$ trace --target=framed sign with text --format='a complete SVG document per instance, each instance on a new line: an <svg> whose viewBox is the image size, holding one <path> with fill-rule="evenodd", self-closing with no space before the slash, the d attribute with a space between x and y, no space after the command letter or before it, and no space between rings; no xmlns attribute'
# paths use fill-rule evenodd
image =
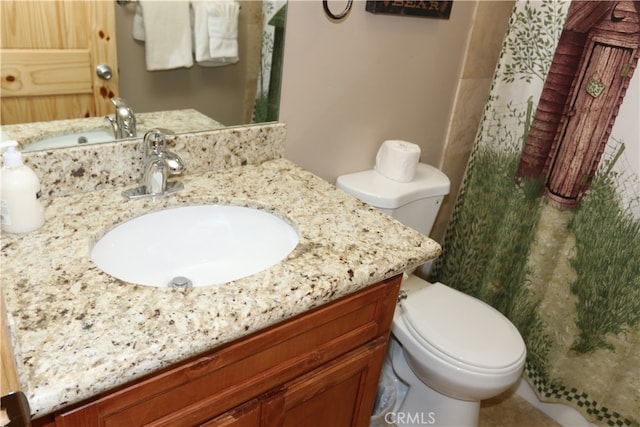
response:
<svg viewBox="0 0 640 427"><path fill-rule="evenodd" d="M366 5L366 11L377 14L388 14L414 16L428 17L444 19L449 19L450 14L452 7L453 0L445 1L411 0L367 0Z"/></svg>

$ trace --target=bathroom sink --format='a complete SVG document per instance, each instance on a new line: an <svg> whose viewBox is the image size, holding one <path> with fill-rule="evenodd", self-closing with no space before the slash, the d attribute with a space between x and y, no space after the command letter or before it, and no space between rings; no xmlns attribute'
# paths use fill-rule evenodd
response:
<svg viewBox="0 0 640 427"><path fill-rule="evenodd" d="M225 205L200 205L172 208L143 215L118 225L97 241L91 252L92 260L105 273L127 282L156 287L182 287L216 285L239 279L262 271L278 263L294 250L298 242L298 234L292 226L277 216L259 209Z"/></svg>
<svg viewBox="0 0 640 427"><path fill-rule="evenodd" d="M112 129L93 129L89 130L81 131L55 136L45 138L28 143L22 151L31 151L51 149L65 147L71 147L81 145L98 143L116 141ZM138 131L138 136L142 137L142 135Z"/></svg>

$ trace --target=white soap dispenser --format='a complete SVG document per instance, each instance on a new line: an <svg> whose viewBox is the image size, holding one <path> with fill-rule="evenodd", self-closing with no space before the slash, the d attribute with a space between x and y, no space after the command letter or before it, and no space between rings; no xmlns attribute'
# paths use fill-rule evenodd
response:
<svg viewBox="0 0 640 427"><path fill-rule="evenodd" d="M25 233L33 231L41 227L44 223L44 209L40 201L41 192L40 181L34 171L23 163L22 154L14 149L19 144L15 141L3 141L0 146L8 148L2 155L4 163L1 171L0 188L0 205L1 227L3 231L11 233Z"/></svg>

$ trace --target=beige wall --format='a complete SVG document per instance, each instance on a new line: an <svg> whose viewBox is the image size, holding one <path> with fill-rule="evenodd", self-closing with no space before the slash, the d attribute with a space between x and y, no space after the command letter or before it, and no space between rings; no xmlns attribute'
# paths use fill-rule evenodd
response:
<svg viewBox="0 0 640 427"><path fill-rule="evenodd" d="M455 0L450 20L370 14L364 10L365 1L355 1L350 15L339 24L325 18L320 2L290 1L288 11L280 121L287 124L287 158L332 182L341 174L371 168L379 145L386 139L404 139L422 146L421 161L443 168L455 185L460 182L488 90L499 48L513 2L467 1ZM440 236L446 220L439 219L440 225L433 230L432 237ZM343 7L345 2L331 1L330 5L336 9ZM447 143L448 136L461 142Z"/></svg>

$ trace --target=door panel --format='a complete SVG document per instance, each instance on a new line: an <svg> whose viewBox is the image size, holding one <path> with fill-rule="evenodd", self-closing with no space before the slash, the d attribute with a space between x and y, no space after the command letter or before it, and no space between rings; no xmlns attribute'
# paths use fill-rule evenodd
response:
<svg viewBox="0 0 640 427"><path fill-rule="evenodd" d="M86 93L91 94L92 90L91 74L88 65L90 61L90 55L87 50L39 49L12 49L3 52L2 61L3 76L13 76L7 78L3 88L2 96L7 98L14 97L48 95L58 95Z"/></svg>
<svg viewBox="0 0 640 427"><path fill-rule="evenodd" d="M98 116L110 113L113 108L108 98L118 95L118 80L115 31L115 1L25 1L3 0L0 4L1 27L0 66L2 81L1 102L1 124L7 124ZM95 71L97 64L108 64L114 73L110 80L100 80Z"/></svg>
<svg viewBox="0 0 640 427"><path fill-rule="evenodd" d="M264 399L262 411L262 426L295 427L301 426L312 427L341 426L363 427L368 426L377 388L377 382L386 351L386 339L379 338L340 358L286 385L284 390L273 396Z"/></svg>

